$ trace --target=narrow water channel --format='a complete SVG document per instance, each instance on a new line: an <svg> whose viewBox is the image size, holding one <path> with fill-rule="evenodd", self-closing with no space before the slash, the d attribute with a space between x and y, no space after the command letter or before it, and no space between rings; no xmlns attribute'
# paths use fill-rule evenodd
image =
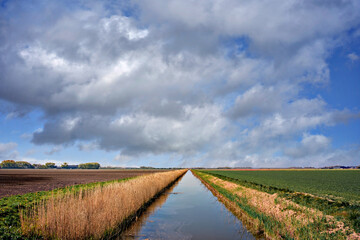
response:
<svg viewBox="0 0 360 240"><path fill-rule="evenodd" d="M215 197L189 170L176 184L156 200L149 208L134 224L130 229L123 233L119 239L256 239L245 228L240 221L219 202Z"/></svg>

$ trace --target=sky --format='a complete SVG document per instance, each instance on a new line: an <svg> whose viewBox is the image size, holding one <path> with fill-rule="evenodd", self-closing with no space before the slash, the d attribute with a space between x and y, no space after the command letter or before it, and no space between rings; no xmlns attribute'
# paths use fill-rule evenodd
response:
<svg viewBox="0 0 360 240"><path fill-rule="evenodd" d="M334 165L360 165L360 1L356 0L182 0L56 1L0 0L0 160L10 159L41 163L50 162L75 164L87 162L98 162L103 166L133 167L138 166L169 167L318 167Z"/></svg>

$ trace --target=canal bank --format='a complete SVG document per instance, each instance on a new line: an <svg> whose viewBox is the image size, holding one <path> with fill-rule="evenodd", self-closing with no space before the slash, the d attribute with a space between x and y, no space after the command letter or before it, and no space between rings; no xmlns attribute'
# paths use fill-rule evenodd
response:
<svg viewBox="0 0 360 240"><path fill-rule="evenodd" d="M175 186L164 193L139 219L136 223L121 235L118 239L256 239L246 229L238 219L229 211L217 199L189 170Z"/></svg>

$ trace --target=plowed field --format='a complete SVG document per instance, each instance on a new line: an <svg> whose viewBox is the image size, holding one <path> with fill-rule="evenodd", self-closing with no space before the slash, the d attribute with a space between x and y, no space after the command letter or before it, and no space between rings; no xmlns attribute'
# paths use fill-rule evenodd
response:
<svg viewBox="0 0 360 240"><path fill-rule="evenodd" d="M72 185L107 181L126 178L162 171L163 170L83 170L47 169L0 169L0 198L13 195L29 193L29 192L46 191L58 188Z"/></svg>

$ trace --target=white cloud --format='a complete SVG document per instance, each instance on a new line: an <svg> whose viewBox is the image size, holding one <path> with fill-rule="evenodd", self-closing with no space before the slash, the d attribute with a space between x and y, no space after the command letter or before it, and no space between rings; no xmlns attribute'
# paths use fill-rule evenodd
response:
<svg viewBox="0 0 360 240"><path fill-rule="evenodd" d="M157 117L149 115L145 113L126 115L113 119L105 117L93 116L81 117L72 128L66 128L62 121L47 124L42 132L34 133L34 139L35 143L48 143L59 144L73 142L77 140L97 140L98 147L108 150L117 150L121 149L123 154L128 155L135 155L149 153L157 154L170 153L190 154L196 152L200 149L204 149L221 140L224 134L222 129L226 127L227 121L221 114L221 110L218 106L208 105L201 107L184 106L183 114L179 119L163 117Z"/></svg>
<svg viewBox="0 0 360 240"><path fill-rule="evenodd" d="M309 156L316 157L317 154L322 153L327 150L329 150L330 145L331 141L330 139L322 135L314 135L304 134L303 138L300 143L296 147L292 148L285 149L285 154L291 157L298 158L306 156Z"/></svg>
<svg viewBox="0 0 360 240"><path fill-rule="evenodd" d="M61 146L56 146L52 147L49 151L45 151L45 154L50 155L52 155L56 153L61 151L62 149L63 151L63 147Z"/></svg>
<svg viewBox="0 0 360 240"><path fill-rule="evenodd" d="M116 35L113 33L117 33L129 39L130 40L138 40L144 38L148 35L149 31L146 29L140 30L142 29L136 29L130 18L122 16L112 16L109 18L105 18L100 21L102 26L103 26L104 33L107 34Z"/></svg>
<svg viewBox="0 0 360 240"><path fill-rule="evenodd" d="M37 152L37 150L35 149L31 149L27 151L26 152L24 156L27 157L35 155Z"/></svg>
<svg viewBox="0 0 360 240"><path fill-rule="evenodd" d="M252 42L263 51L273 52L286 48L303 45L314 39L331 36L346 29L355 22L359 22L358 18L360 14L354 9L359 9L359 1L335 1L326 3L317 1L305 1L307 2L273 0L264 2L259 0L255 1L240 2L235 0L215 1L211 1L205 0L194 2L190 0L185 0L180 2L175 0L163 1L145 0L138 3L143 11L143 16L145 22L154 21L159 24L177 26L185 26L191 29L196 29L207 28L220 34L234 36L244 36L249 37Z"/></svg>
<svg viewBox="0 0 360 240"><path fill-rule="evenodd" d="M98 144L99 143L93 142L89 142L91 143L79 143L77 146L80 151L91 151L96 150L100 148Z"/></svg>
<svg viewBox="0 0 360 240"><path fill-rule="evenodd" d="M286 139L291 139L299 134L320 126L332 126L336 124L345 122L352 118L358 118L358 114L351 114L347 111L330 111L326 109L323 101L318 99L307 100L301 99L290 104L282 109L282 113L278 113L266 118L257 126L251 129L247 135L247 141L253 146L257 146L263 144L267 141L271 141L274 142Z"/></svg>
<svg viewBox="0 0 360 240"><path fill-rule="evenodd" d="M9 142L7 143L0 143L0 158L3 158L3 160L8 159L12 160L17 159L17 158L19 154L16 149L17 149L18 146L17 143L13 142Z"/></svg>
<svg viewBox="0 0 360 240"><path fill-rule="evenodd" d="M240 117L245 117L249 115L254 115L272 113L281 109L282 105L284 101L281 95L281 90L276 88L273 86L266 88L260 85L255 85L255 86L246 91L244 94L238 96L235 101L234 106L231 110L229 114L235 118Z"/></svg>
<svg viewBox="0 0 360 240"><path fill-rule="evenodd" d="M359 60L359 56L355 53L353 53L355 52L351 53L347 55L350 60L354 62L355 61Z"/></svg>
<svg viewBox="0 0 360 240"><path fill-rule="evenodd" d="M117 154L114 158L114 161L118 162L120 166L126 166L130 164L132 164L133 165L137 158L136 157L130 156L123 154L119 153L121 154Z"/></svg>
<svg viewBox="0 0 360 240"><path fill-rule="evenodd" d="M30 133L24 133L19 137L25 140L28 140L32 138L32 134Z"/></svg>
<svg viewBox="0 0 360 240"><path fill-rule="evenodd" d="M227 161L231 165L252 165L271 164L279 166L292 163L280 152L286 152L301 161L303 153L324 154L309 148L305 140L309 138L314 144L319 146L323 135L305 137L299 145L303 152L292 151L287 144L297 145L296 140L314 128L332 126L360 116L353 110L336 109L328 104L320 97L304 97L304 86L315 88L329 84L331 76L327 60L333 49L343 43L348 30L357 28L360 23L360 2L355 0L343 1L237 1L233 0L165 1L133 1L137 15L123 16L122 2L108 10L105 3L74 2L71 11L61 2L42 4L34 2L35 7L24 10L29 2L8 2L9 8L3 9L7 14L2 15L0 31L6 33L0 35L0 99L14 105L17 111L8 112L8 122L14 117L23 116L33 109L43 111L44 125L32 134L34 144L55 144L47 153L52 154L60 150L58 146L76 144L81 152L97 149L121 152L119 159L129 156L175 154L183 161L210 162L215 165ZM358 60L355 52L347 56L353 61Z"/></svg>
<svg viewBox="0 0 360 240"><path fill-rule="evenodd" d="M17 148L17 144L13 142L8 142L10 143L0 143L0 152L7 152L13 150Z"/></svg>

